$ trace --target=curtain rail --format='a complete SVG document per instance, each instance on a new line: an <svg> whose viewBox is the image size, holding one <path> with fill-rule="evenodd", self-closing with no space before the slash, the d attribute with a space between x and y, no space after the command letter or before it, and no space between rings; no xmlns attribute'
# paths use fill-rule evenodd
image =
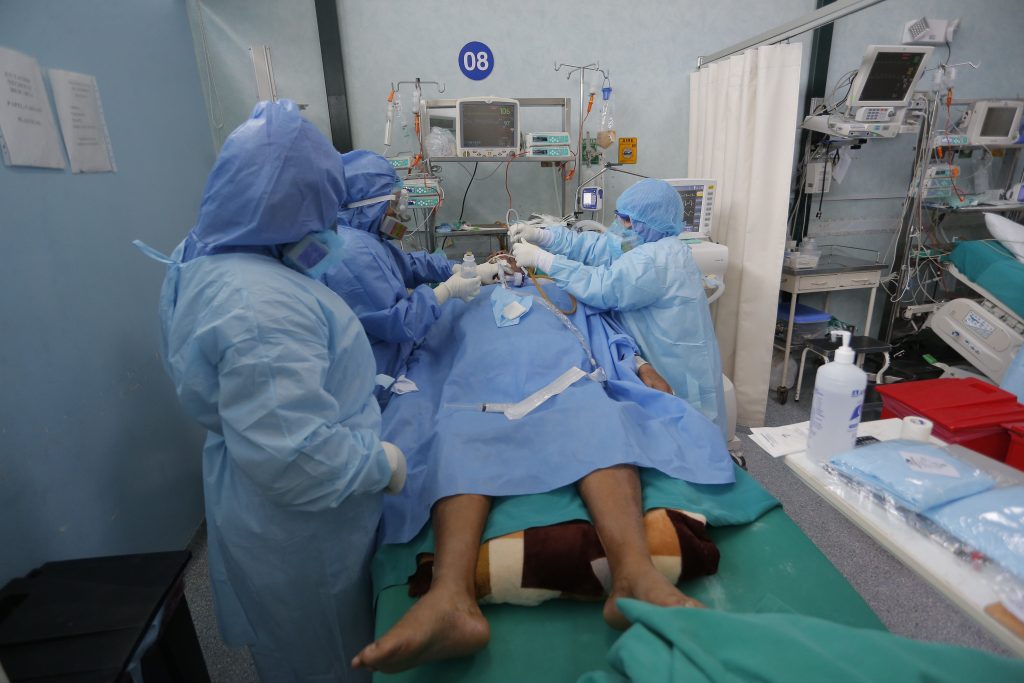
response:
<svg viewBox="0 0 1024 683"><path fill-rule="evenodd" d="M758 35L706 56L698 57L697 68L759 45L777 43L806 32L834 22L839 19L880 3L885 0L836 0L838 1L820 8L795 20L786 23Z"/></svg>

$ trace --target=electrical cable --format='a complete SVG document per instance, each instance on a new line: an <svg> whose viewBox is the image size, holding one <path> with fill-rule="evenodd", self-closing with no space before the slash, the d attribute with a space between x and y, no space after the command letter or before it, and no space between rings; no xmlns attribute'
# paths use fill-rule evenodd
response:
<svg viewBox="0 0 1024 683"><path fill-rule="evenodd" d="M462 201L461 206L458 222L461 222L463 218L466 201L467 196L476 174L478 169L479 162L475 162L473 171L468 182Z"/></svg>
<svg viewBox="0 0 1024 683"><path fill-rule="evenodd" d="M512 210L512 194L509 187L508 182L508 176L509 170L512 160L519 156L520 156L519 152L514 154L510 155L505 163L505 186L506 192L508 196L509 202L509 210Z"/></svg>
<svg viewBox="0 0 1024 683"><path fill-rule="evenodd" d="M819 206L816 215L816 220L820 220L823 212L823 200L825 192L825 186L827 178L827 175L830 169L830 162L826 146L826 152L823 162L823 167L822 182L819 197Z"/></svg>

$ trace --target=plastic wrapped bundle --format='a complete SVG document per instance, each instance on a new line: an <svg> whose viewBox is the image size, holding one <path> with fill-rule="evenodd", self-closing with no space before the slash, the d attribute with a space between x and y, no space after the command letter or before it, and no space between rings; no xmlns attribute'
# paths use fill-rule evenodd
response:
<svg viewBox="0 0 1024 683"><path fill-rule="evenodd" d="M942 448L931 444L901 439L881 442L836 455L829 463L835 470L876 491L892 498L898 505L917 513L990 489L996 484L990 476L952 456Z"/></svg>
<svg viewBox="0 0 1024 683"><path fill-rule="evenodd" d="M1024 485L996 489L961 499L925 513L928 518L962 542L983 553L1020 579L1024 580Z"/></svg>

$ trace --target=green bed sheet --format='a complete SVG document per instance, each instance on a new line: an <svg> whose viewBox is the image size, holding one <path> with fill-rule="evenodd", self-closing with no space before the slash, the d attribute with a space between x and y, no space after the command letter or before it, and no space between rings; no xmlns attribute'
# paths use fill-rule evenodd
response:
<svg viewBox="0 0 1024 683"><path fill-rule="evenodd" d="M879 681L926 681L930 683L963 683L967 681L1024 681L1024 662L964 647L910 640L877 630L857 628L802 615L790 614L734 614L718 610L686 610L662 608L626 599L618 605L633 625L611 648L608 659L618 675L603 671L586 674L577 683L736 683L755 680L764 683L789 683L793 681L827 681L831 683L875 683Z"/></svg>
<svg viewBox="0 0 1024 683"><path fill-rule="evenodd" d="M712 528L711 533L722 553L718 574L682 583L681 588L713 609L739 613L798 613L856 627L884 629L877 616L781 508L775 507L748 525ZM534 608L492 604L483 608L491 627L491 641L486 649L472 657L428 664L396 675L375 674L375 681L415 683L461 681L493 683L539 683L576 681L584 672L609 671L607 651L622 633L609 628L601 618L601 603L577 603L555 600ZM393 625L413 603L404 585L394 585L379 592L376 610L378 635Z"/></svg>
<svg viewBox="0 0 1024 683"><path fill-rule="evenodd" d="M961 241L946 258L967 278L984 288L1018 316L1024 319L1024 263L1017 261L1007 249L994 240Z"/></svg>

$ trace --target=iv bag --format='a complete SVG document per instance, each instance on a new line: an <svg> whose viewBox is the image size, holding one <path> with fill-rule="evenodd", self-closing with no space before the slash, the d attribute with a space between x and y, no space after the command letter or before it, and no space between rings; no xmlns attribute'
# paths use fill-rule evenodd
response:
<svg viewBox="0 0 1024 683"><path fill-rule="evenodd" d="M602 91L603 100L601 114L600 127L597 136L597 144L603 148L607 149L616 142L616 135L613 108L611 97L612 88L606 86Z"/></svg>

